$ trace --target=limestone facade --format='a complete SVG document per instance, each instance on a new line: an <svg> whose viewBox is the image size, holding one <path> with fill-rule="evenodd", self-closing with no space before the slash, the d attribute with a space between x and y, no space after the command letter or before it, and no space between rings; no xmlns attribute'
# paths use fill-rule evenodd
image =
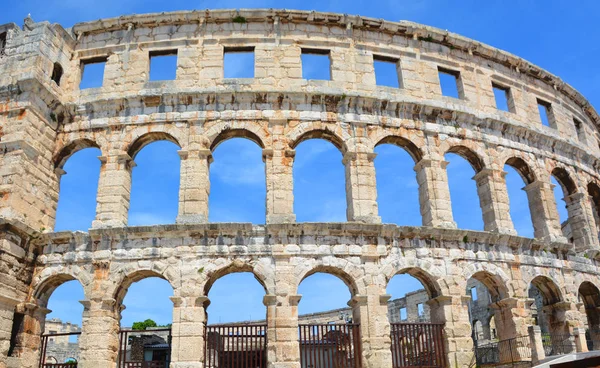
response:
<svg viewBox="0 0 600 368"><path fill-rule="evenodd" d="M467 283L472 277L488 287L499 340L526 335L534 319L528 292L531 284L539 288L551 330L580 337L586 319L594 332L600 323L598 289L600 176L599 115L584 97L557 77L513 55L448 32L409 22L394 23L357 16L289 10L247 10L239 11L197 11L128 16L78 24L69 29L27 18L22 27L12 24L0 25L0 90L0 282L0 366L36 367L39 357L40 336L44 329L47 301L54 289L67 280L79 280L85 293L79 365L85 368L115 368L122 300L130 284L150 275L165 278L174 288L172 368L202 367L205 313L208 291L216 279L230 272L252 271L265 287L269 367L300 367L297 327L298 283L315 272L329 272L343 279L350 289L353 321L360 324L363 365L367 368L391 367L387 283L397 273L410 273L425 285L432 322L443 323L448 367L466 367L473 359ZM251 139L263 149L267 190L265 224L208 224L209 170L214 147L233 136ZM341 150L346 171L347 223L295 223L292 170L296 145L312 138L328 139ZM180 146L181 176L178 223L164 226L127 227L132 171L138 151L155 140L168 140ZM382 224L378 212L373 149L384 142L405 148L414 157L423 227L407 227ZM98 147L102 153L95 222L89 232L52 232L64 163L72 154L85 147ZM486 230L481 232L457 229L453 217L444 157L447 152L460 154L473 165ZM535 229L534 240L515 235L504 178L504 165L515 167L523 178ZM223 79L223 53L241 48L255 52L254 79ZM315 49L330 56L331 81L302 80L301 53ZM177 53L176 80L148 81L150 57L156 53ZM378 57L396 63L401 88L377 87L373 63ZM559 179L569 214L570 239L563 236L550 176ZM102 87L79 89L83 68L91 62L105 62ZM442 96L438 74L441 70L455 75L459 98ZM505 89L510 111L496 109L493 90L496 85ZM542 126L537 104L548 107L550 126Z"/></svg>

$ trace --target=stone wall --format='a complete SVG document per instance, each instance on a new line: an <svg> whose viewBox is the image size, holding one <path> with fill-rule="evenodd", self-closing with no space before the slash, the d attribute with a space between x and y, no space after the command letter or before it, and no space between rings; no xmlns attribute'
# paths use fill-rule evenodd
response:
<svg viewBox="0 0 600 368"><path fill-rule="evenodd" d="M598 288L600 176L599 115L581 94L555 76L511 54L449 32L409 22L394 23L357 16L289 10L246 10L242 11L196 11L127 16L78 24L70 29L26 18L23 27L10 24L0 26L7 39L0 53L0 247L0 366L36 367L48 299L56 287L69 280L78 280L86 291L79 359L82 368L115 368L122 300L131 283L153 275L168 280L174 288L172 367L202 368L205 313L208 292L216 279L231 272L253 272L265 287L269 367L299 368L297 285L313 272L327 272L342 278L351 292L352 321L360 324L363 367L391 367L387 282L397 273L408 273L424 283L431 321L443 324L448 366L465 366L473 357L469 279L480 281L489 292L489 311L493 313L499 340L526 335L535 318L528 289L537 287L550 332L580 336L586 321L592 331L600 324ZM265 224L207 224L212 150L222 141L235 137L248 138L263 148L267 193ZM310 138L326 138L342 152L346 175L347 223L295 223L292 171L296 145ZM127 227L132 171L137 153L148 143L165 139L180 146L181 172L177 224L148 227ZM415 162L423 227L382 226L378 212L374 162L376 145L393 143L407 150ZM52 233L64 164L73 153L92 146L102 150L95 222L89 232ZM458 230L453 219L444 154L459 153L473 166L485 231ZM523 178L532 216L535 239L516 237L504 177L505 164L516 168ZM241 47L255 50L254 79L223 79L223 52ZM302 80L301 53L317 49L331 57L331 81ZM176 80L148 81L150 56L157 52L177 52ZM396 63L401 89L376 86L373 61L383 59ZM105 62L103 86L80 90L82 68L90 62ZM560 181L568 211L568 240L562 232L550 177ZM438 74L440 70L455 74L459 99L442 95ZM511 111L501 111L495 107L493 86L506 89ZM543 126L538 111L539 101L550 107L550 126Z"/></svg>

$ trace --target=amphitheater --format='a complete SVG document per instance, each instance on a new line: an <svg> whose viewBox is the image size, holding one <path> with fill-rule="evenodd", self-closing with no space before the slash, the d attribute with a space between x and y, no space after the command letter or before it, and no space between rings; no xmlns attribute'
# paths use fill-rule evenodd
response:
<svg viewBox="0 0 600 368"><path fill-rule="evenodd" d="M335 347L346 359L335 367L396 368L419 365L398 356L425 343L425 348L411 359L438 357L434 367L473 367L479 363L471 334L467 282L474 278L489 290L498 338L495 364L536 364L548 354L532 311L531 286L539 289L551 340L570 354L600 347L599 239L600 171L600 117L587 100L563 80L516 56L446 31L408 22L397 23L340 14L271 9L179 12L128 16L76 24L72 29L27 18L21 28L13 23L0 26L0 213L2 230L0 260L0 367L63 367L44 363L41 346L49 296L64 282L77 279L86 291L78 366L86 368L161 367L157 365L130 364L121 357L120 318L124 296L132 283L151 276L166 279L174 289L170 350L170 368L230 367L214 363L216 340L206 324L207 293L217 279L232 272L252 272L265 289L266 323L251 342L264 339L264 351L238 367L333 368L329 363L308 364L298 320L299 282L318 271L340 277L351 291L352 323L338 341L352 340L352 348ZM209 171L212 151L223 141L236 137L248 138L262 148L267 188L265 224L208 223ZM300 223L295 221L292 172L296 145L311 138L328 139L342 152L346 175L347 223ZM177 222L171 225L127 227L132 170L138 151L157 139L170 141L180 146L181 174ZM378 212L374 159L374 147L386 143L402 147L414 158L423 226L410 227L382 224ZM93 146L102 151L95 222L89 232L53 232L63 165L76 151ZM386 285L395 274L412 274L425 286L431 318L414 336L398 336L403 327L388 320ZM444 155L449 152L463 156L473 166L485 231L457 229L452 212ZM521 174L532 215L534 238L518 237L510 216L504 166L509 164ZM254 52L254 78L223 79L223 57L227 52ZM301 57L304 53L326 55L330 61L330 80L303 80ZM175 80L148 81L150 58L166 54L178 56ZM373 61L395 64L399 88L377 86ZM84 90L79 87L83 69L92 64L104 64L103 86ZM562 232L551 177L561 184L568 212L568 231ZM439 75L451 76L456 83L457 98L443 95ZM503 90L509 111L498 110L493 90ZM440 336L423 341L423 331L440 327ZM547 114L547 126L540 116L540 105Z"/></svg>

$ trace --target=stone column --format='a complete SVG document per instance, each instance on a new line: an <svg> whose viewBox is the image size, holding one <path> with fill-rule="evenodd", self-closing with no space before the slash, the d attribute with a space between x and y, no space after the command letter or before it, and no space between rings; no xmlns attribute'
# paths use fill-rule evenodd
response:
<svg viewBox="0 0 600 368"><path fill-rule="evenodd" d="M419 188L420 211L423 219L423 226L441 227L450 228L457 228L453 218L446 168L449 162L429 159L421 159L415 166Z"/></svg>
<svg viewBox="0 0 600 368"><path fill-rule="evenodd" d="M550 178L539 179L523 188L527 194L534 230L534 238L565 243L568 242L562 233L561 226L553 191L554 185L550 183Z"/></svg>
<svg viewBox="0 0 600 368"><path fill-rule="evenodd" d="M551 337L551 341L554 344L560 344L566 349L566 353L576 352L575 341L572 331L576 327L580 327L579 314L574 303L563 301L562 301L549 305L545 305L542 309L544 314L548 321L549 330ZM552 341L559 338L559 342ZM566 346L571 343L570 347Z"/></svg>
<svg viewBox="0 0 600 368"><path fill-rule="evenodd" d="M573 334L575 338L576 353L577 352L579 353L584 352L588 352L587 342L586 339L585 330L586 329L577 327L573 329Z"/></svg>
<svg viewBox="0 0 600 368"><path fill-rule="evenodd" d="M574 244L577 251L582 251L594 249L598 249L598 237L596 232L596 228L591 205L588 194L586 193L577 192L566 197L564 199L566 203L569 217L569 223Z"/></svg>
<svg viewBox="0 0 600 368"><path fill-rule="evenodd" d="M116 366L119 344L119 316L120 312L118 304L116 300L112 298L96 298L82 301L84 308L82 323L82 333L79 339L79 344L80 354L78 367L85 368L115 368Z"/></svg>
<svg viewBox="0 0 600 368"><path fill-rule="evenodd" d="M374 163L375 153L355 152L348 152L344 155L343 162L345 167L347 206L347 217L349 221L369 223L381 223L381 219L378 215L377 194L375 171Z"/></svg>
<svg viewBox="0 0 600 368"><path fill-rule="evenodd" d="M173 320L171 332L172 337L171 354L171 368L199 368L203 367L204 361L204 335L206 319L206 309L210 302L206 296L194 297L196 296L188 296L186 297L170 297L174 305L173 312Z"/></svg>
<svg viewBox="0 0 600 368"><path fill-rule="evenodd" d="M40 359L41 336L44 331L44 327L46 315L51 312L49 309L30 303L17 305L17 312L24 314L23 322L17 336L13 356L17 357L19 362L19 368L35 368L39 367Z"/></svg>
<svg viewBox="0 0 600 368"><path fill-rule="evenodd" d="M446 366L451 367L468 367L474 361L473 342L471 334L472 329L469 317L469 305L471 298L464 295L454 295L452 296L440 296L431 299L426 303L430 306L431 320L434 323L444 323L444 347L447 358Z"/></svg>
<svg viewBox="0 0 600 368"><path fill-rule="evenodd" d="M118 155L100 156L101 166L100 175L98 185L96 217L92 224L92 228L121 227L127 226L128 214L130 203L131 177L132 169L136 164L126 152Z"/></svg>
<svg viewBox="0 0 600 368"><path fill-rule="evenodd" d="M541 330L539 326L528 326L528 333L530 341L531 353L532 364L534 365L538 364L541 360L545 359L545 353L541 334Z"/></svg>
<svg viewBox="0 0 600 368"><path fill-rule="evenodd" d="M204 223L208 222L208 205L210 189L210 183L209 168L212 161L212 154L210 150L205 149L187 151L183 150L178 151L181 159L179 199L178 215L176 221L178 223L188 224L193 223Z"/></svg>
<svg viewBox="0 0 600 368"><path fill-rule="evenodd" d="M269 368L300 368L300 348L298 338L298 304L301 298L301 295L273 295L271 294L264 297L263 302L267 308L267 363Z"/></svg>
<svg viewBox="0 0 600 368"><path fill-rule="evenodd" d="M293 176L293 163L296 151L287 149L265 149L263 152L263 161L265 162L266 180L266 220L267 224L274 223L294 223L296 219L294 211Z"/></svg>
<svg viewBox="0 0 600 368"><path fill-rule="evenodd" d="M505 178L507 173L501 170L483 169L473 177L477 184L477 188L484 221L484 230L487 231L513 235L517 235L510 214L510 210L509 201Z"/></svg>
<svg viewBox="0 0 600 368"><path fill-rule="evenodd" d="M387 302L391 296L383 293L386 291L377 285L372 285L367 288L367 295L355 295L348 304L353 309L353 323L360 323L360 335L362 352L363 368L392 367L392 360L390 330Z"/></svg>
<svg viewBox="0 0 600 368"><path fill-rule="evenodd" d="M530 315L530 311L528 307L534 301L530 299L510 298L506 298L491 304L489 307L495 310L494 316L499 339L500 341L518 338L522 338L524 336L528 336L528 327L531 321ZM501 350L500 362L505 362L520 361L524 358L518 354L522 352L518 349L510 349L515 346L506 345L506 348ZM508 342L508 344L514 344L514 342Z"/></svg>

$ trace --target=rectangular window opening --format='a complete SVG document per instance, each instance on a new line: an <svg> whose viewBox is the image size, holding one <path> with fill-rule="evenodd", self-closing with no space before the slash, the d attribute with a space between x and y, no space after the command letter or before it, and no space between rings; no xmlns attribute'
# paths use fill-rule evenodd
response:
<svg viewBox="0 0 600 368"><path fill-rule="evenodd" d="M255 60L254 47L226 47L224 50L224 78L254 78Z"/></svg>
<svg viewBox="0 0 600 368"><path fill-rule="evenodd" d="M95 88L102 87L103 84L104 72L107 59L105 56L100 58L96 58L84 60L81 61L82 74L80 84L80 89Z"/></svg>
<svg viewBox="0 0 600 368"><path fill-rule="evenodd" d="M383 56L373 55L374 62L374 66L376 82L376 85L380 86L384 86L396 88L402 88L402 80L400 76L399 61L398 59Z"/></svg>
<svg viewBox="0 0 600 368"><path fill-rule="evenodd" d="M0 56L6 55L5 54L6 45L7 37L7 32L4 32L0 33Z"/></svg>
<svg viewBox="0 0 600 368"><path fill-rule="evenodd" d="M510 88L499 85L495 83L492 83L496 106L496 108L500 110L515 113L515 108L511 93Z"/></svg>
<svg viewBox="0 0 600 368"><path fill-rule="evenodd" d="M309 49L303 48L301 51L302 77L303 79L312 80L331 80L331 64L330 51L322 49Z"/></svg>
<svg viewBox="0 0 600 368"><path fill-rule="evenodd" d="M424 315L424 307L423 303L418 303L420 304L417 304L418 315L419 317L423 317Z"/></svg>
<svg viewBox="0 0 600 368"><path fill-rule="evenodd" d="M400 320L402 321L406 321L408 318L407 313L407 309L406 307L402 307L401 309L400 307Z"/></svg>
<svg viewBox="0 0 600 368"><path fill-rule="evenodd" d="M583 127L583 123L579 120L575 118L573 118L573 122L576 130L577 136L579 141L584 142L586 141L585 136L585 131Z"/></svg>
<svg viewBox="0 0 600 368"><path fill-rule="evenodd" d="M537 99L538 109L541 121L544 126L553 127L551 128L556 128L555 122L552 109L551 103L544 101L540 99Z"/></svg>
<svg viewBox="0 0 600 368"><path fill-rule="evenodd" d="M19 332L21 331L24 320L24 314L15 312L13 316L13 322L9 346L8 356L13 356L13 353L16 346L17 337Z"/></svg>
<svg viewBox="0 0 600 368"><path fill-rule="evenodd" d="M462 92L462 88L460 84L460 72L440 67L438 67L438 73L441 90L443 96L445 96L459 99L463 97Z"/></svg>
<svg viewBox="0 0 600 368"><path fill-rule="evenodd" d="M149 52L150 65L149 80L151 81L174 80L176 79L177 67L177 50L158 50Z"/></svg>
<svg viewBox="0 0 600 368"><path fill-rule="evenodd" d="M470 293L471 295L472 301L477 301L478 299L477 289L474 287L470 289Z"/></svg>

